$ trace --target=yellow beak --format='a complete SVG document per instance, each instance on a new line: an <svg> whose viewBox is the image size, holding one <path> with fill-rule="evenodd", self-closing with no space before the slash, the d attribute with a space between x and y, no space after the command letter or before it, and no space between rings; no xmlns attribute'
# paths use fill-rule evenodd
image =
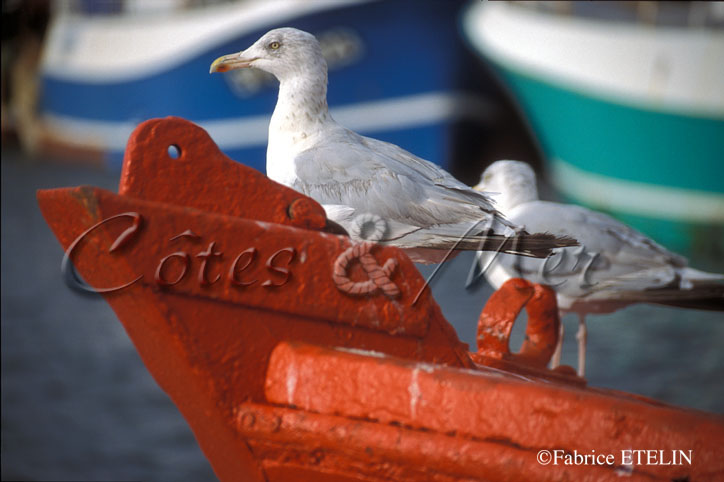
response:
<svg viewBox="0 0 724 482"><path fill-rule="evenodd" d="M241 52L239 53L231 54L222 56L213 61L210 67L209 73L220 72L225 72L236 69L250 67L252 62L258 58L246 59L241 56Z"/></svg>

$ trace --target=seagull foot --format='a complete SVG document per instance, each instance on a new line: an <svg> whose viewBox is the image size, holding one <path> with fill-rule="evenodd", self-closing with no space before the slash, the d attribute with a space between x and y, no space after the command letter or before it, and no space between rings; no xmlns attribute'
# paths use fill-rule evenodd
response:
<svg viewBox="0 0 724 482"><path fill-rule="evenodd" d="M578 376L582 378L585 376L586 346L587 338L587 329L584 318L582 315L579 320L579 329L576 335L578 343Z"/></svg>

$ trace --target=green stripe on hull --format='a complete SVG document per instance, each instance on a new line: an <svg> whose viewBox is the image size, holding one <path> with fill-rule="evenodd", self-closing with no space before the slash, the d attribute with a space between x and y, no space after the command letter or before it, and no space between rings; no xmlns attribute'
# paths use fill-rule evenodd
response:
<svg viewBox="0 0 724 482"><path fill-rule="evenodd" d="M548 157L561 159L581 169L607 176L652 184L724 193L724 119L703 118L637 108L601 99L560 87L504 67L501 73L519 100Z"/></svg>
<svg viewBox="0 0 724 482"><path fill-rule="evenodd" d="M703 265L720 256L724 253L724 223L698 223L649 217L628 213L618 210L610 210L596 206L591 207L610 215L624 223L634 227L672 251L686 255L690 260L692 266ZM560 201L576 204L583 204L582 200L563 194Z"/></svg>
<svg viewBox="0 0 724 482"><path fill-rule="evenodd" d="M701 223L724 223L724 194L705 191L658 185L633 181L592 173L586 170L577 168L561 159L553 159L550 165L554 182L557 188L565 194L594 206L611 211L617 211L655 218Z"/></svg>
<svg viewBox="0 0 724 482"><path fill-rule="evenodd" d="M724 251L724 194L717 194L637 183L588 173L573 167L561 160L554 160L551 165L554 183L566 202L585 204L599 211L605 212L638 229L670 249L689 255L720 256Z"/></svg>
<svg viewBox="0 0 724 482"><path fill-rule="evenodd" d="M499 72L516 96L551 164L553 179L562 195L570 202L586 205L608 213L640 230L670 249L691 256L720 256L724 250L724 118L704 118L675 113L632 106L559 86L510 68L498 66ZM575 186L567 185L577 171L585 180L585 190L577 181ZM682 199L690 208L705 207L696 211L697 215L688 216L681 204ZM613 197L626 198L627 204ZM638 184L642 189L630 189Z"/></svg>

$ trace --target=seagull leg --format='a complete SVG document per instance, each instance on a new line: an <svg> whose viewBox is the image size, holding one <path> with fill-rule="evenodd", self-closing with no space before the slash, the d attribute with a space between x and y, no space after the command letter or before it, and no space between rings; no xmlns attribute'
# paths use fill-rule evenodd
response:
<svg viewBox="0 0 724 482"><path fill-rule="evenodd" d="M585 316L583 313L579 313L579 329L576 336L578 343L578 377L584 377L585 373L586 343L587 339L587 328L585 322Z"/></svg>
<svg viewBox="0 0 724 482"><path fill-rule="evenodd" d="M559 327L559 334L556 346L550 362L550 368L553 369L557 368L560 365L564 332L564 326L561 320Z"/></svg>

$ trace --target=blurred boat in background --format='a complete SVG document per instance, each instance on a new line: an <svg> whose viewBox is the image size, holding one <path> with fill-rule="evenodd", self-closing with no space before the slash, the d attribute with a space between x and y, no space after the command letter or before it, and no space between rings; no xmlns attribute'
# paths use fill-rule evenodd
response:
<svg viewBox="0 0 724 482"><path fill-rule="evenodd" d="M246 48L269 29L290 25L314 33L321 43L330 68L328 101L334 117L344 125L356 131L398 144L421 156L449 168L456 158L482 158L460 150L460 136L468 136L480 144L481 131L489 128L494 107L490 99L501 98L492 79L479 64L459 34L459 17L467 1L406 0L376 1L352 0L305 1L295 0L223 2L191 2L172 1L150 2L146 1L75 2L56 9L48 31L40 71L40 118L46 135L64 145L95 151L110 166L120 167L127 138L135 126L146 119L174 115L194 121L204 127L228 156L264 172L268 123L278 95L275 78L251 68L211 77L208 73L210 62L220 55Z"/></svg>
<svg viewBox="0 0 724 482"><path fill-rule="evenodd" d="M719 255L724 254L724 30L724 2L475 2L466 12L462 27L467 40L490 63L517 102L545 154L550 177L558 191L569 200L607 212L636 227L669 247L680 252Z"/></svg>

